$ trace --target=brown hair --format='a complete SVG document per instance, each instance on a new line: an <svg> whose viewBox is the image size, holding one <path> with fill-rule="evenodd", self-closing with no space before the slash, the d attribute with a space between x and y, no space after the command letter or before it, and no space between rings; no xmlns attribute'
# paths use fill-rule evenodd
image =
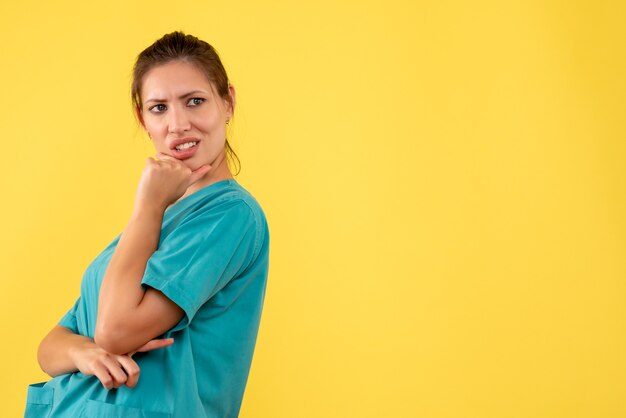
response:
<svg viewBox="0 0 626 418"><path fill-rule="evenodd" d="M139 54L133 69L133 78L131 88L131 97L136 116L141 114L143 104L141 98L141 90L143 79L146 73L154 67L176 60L180 60L192 63L203 72L209 81L215 88L220 97L228 101L233 109L234 118L234 106L233 99L229 92L229 81L225 70L217 52L210 44L191 35L185 34L181 31L175 31L163 36ZM241 168L239 159L226 138L225 147L228 161L237 161L237 171L234 175L238 174Z"/></svg>

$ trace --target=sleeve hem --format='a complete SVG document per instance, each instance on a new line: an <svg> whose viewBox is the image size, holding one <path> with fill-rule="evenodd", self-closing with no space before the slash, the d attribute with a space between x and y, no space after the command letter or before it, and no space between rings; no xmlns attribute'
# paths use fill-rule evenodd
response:
<svg viewBox="0 0 626 418"><path fill-rule="evenodd" d="M185 314L181 321L167 332L175 332L184 329L191 321L194 315L195 311L193 303L186 298L183 290L179 288L172 282L155 275L151 274L151 272L146 272L142 281L141 284L144 289L150 287L161 292L183 310Z"/></svg>
<svg viewBox="0 0 626 418"><path fill-rule="evenodd" d="M78 332L77 327L77 321L75 315L74 315L70 313L66 313L61 319L58 323L58 325L60 325L72 330L72 332L76 333Z"/></svg>

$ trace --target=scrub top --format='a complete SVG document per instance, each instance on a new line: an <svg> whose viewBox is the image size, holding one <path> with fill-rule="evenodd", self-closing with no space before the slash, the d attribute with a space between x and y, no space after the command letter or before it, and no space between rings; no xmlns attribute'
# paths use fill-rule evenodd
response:
<svg viewBox="0 0 626 418"><path fill-rule="evenodd" d="M165 210L158 248L148 260L141 285L144 289L151 287L159 290L183 309L185 314L182 321L159 338L174 337L174 343L170 346L143 353L136 353L133 357L140 369L138 384L133 388L123 386L107 391L96 377L76 372L58 376L46 382L29 385L25 417L162 418L168 417L197 418L226 418L238 416L248 376L259 326L268 275L269 231L264 212L254 197L235 180L229 179L213 183L176 202ZM88 266L83 276L79 299L58 323L79 334L94 338L99 290L104 274L119 240L121 233Z"/></svg>

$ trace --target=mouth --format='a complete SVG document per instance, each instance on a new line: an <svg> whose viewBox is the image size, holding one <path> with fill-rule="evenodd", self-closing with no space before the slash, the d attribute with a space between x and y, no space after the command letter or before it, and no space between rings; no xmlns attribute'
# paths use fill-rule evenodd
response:
<svg viewBox="0 0 626 418"><path fill-rule="evenodd" d="M170 150L178 150L180 151L193 145L193 146L197 145L200 141L199 139L192 137L184 137L186 138L182 138L174 140L170 145Z"/></svg>
<svg viewBox="0 0 626 418"><path fill-rule="evenodd" d="M180 151L194 147L198 144L199 141L191 141L179 145L174 148L176 150Z"/></svg>
<svg viewBox="0 0 626 418"><path fill-rule="evenodd" d="M170 149L173 156L174 157L181 160L185 159L190 158L195 154L200 144L200 140L189 138L191 139L185 139L174 141Z"/></svg>

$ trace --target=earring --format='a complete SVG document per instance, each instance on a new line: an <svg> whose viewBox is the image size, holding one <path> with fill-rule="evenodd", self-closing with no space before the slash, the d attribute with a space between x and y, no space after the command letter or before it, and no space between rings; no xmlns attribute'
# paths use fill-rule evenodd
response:
<svg viewBox="0 0 626 418"><path fill-rule="evenodd" d="M229 118L226 122L226 125L230 126L230 122L231 122Z"/></svg>

